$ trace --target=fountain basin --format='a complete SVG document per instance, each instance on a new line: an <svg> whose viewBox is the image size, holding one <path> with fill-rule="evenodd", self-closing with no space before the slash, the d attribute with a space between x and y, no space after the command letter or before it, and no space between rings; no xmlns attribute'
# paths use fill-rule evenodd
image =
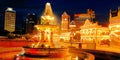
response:
<svg viewBox="0 0 120 60"><path fill-rule="evenodd" d="M29 56L32 57L30 56L35 57L55 57L53 58L58 57L66 57L68 54L68 49L66 48L35 48L27 47L23 47L25 52L24 54L25 56Z"/></svg>

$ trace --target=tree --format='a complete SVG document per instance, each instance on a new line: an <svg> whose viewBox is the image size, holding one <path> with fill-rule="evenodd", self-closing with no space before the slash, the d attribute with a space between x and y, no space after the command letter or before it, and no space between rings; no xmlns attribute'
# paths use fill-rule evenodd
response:
<svg viewBox="0 0 120 60"><path fill-rule="evenodd" d="M15 34L11 33L9 33L8 36L9 39L14 39L15 38Z"/></svg>

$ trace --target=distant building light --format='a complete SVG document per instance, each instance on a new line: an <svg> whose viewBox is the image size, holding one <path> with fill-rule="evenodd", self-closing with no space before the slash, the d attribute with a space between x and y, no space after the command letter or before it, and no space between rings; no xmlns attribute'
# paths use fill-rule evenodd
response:
<svg viewBox="0 0 120 60"><path fill-rule="evenodd" d="M28 15L35 15L35 13L28 13Z"/></svg>
<svg viewBox="0 0 120 60"><path fill-rule="evenodd" d="M69 25L69 27L76 27L76 25Z"/></svg>
<svg viewBox="0 0 120 60"><path fill-rule="evenodd" d="M35 15L35 13L32 14Z"/></svg>
<svg viewBox="0 0 120 60"><path fill-rule="evenodd" d="M8 7L7 10L8 11L13 11L13 8Z"/></svg>
<svg viewBox="0 0 120 60"><path fill-rule="evenodd" d="M25 20L28 21L28 19Z"/></svg>

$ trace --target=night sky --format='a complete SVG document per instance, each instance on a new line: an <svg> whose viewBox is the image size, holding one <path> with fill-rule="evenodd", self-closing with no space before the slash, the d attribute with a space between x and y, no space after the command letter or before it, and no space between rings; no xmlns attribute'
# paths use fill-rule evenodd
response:
<svg viewBox="0 0 120 60"><path fill-rule="evenodd" d="M86 13L86 10L89 9L89 8L94 10L96 14L96 18L99 22L100 23L104 23L108 21L109 10L112 9L112 10L116 10L118 7L119 5L120 7L120 0L0 0L0 29L3 29L4 17L4 13L7 7L11 7L15 10L16 10L17 17L16 21L17 27L21 27L22 21L25 20L25 19L27 15L27 14L31 12L36 13L37 17L39 17L42 13L44 10L45 4L46 2L50 2L54 13L60 18L62 13L65 11L70 15L71 15L71 20L73 19L73 15L76 13Z"/></svg>

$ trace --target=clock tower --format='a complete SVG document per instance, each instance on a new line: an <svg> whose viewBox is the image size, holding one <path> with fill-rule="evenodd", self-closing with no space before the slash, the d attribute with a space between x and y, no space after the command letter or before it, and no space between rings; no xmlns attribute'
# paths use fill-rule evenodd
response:
<svg viewBox="0 0 120 60"><path fill-rule="evenodd" d="M69 29L70 17L66 12L64 12L61 17L62 18L61 25L61 30L63 30L67 31Z"/></svg>

